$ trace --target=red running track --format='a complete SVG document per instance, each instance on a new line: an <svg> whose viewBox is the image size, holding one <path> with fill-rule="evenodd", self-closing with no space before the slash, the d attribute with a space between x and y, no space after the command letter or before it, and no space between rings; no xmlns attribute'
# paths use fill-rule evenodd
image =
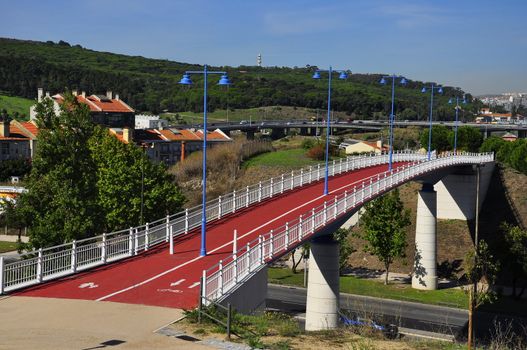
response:
<svg viewBox="0 0 527 350"><path fill-rule="evenodd" d="M196 307L200 288L199 283L202 271L214 265L232 254L233 231L237 229L239 248L261 235L279 227L320 205L326 200L331 199L358 184L368 177L387 170L387 165L380 165L343 174L329 179L329 196L323 196L323 182L314 183L276 196L261 203L254 205L207 225L207 256L200 258L200 229L194 230L186 235L175 238L174 255L169 255L168 244L163 244L135 257L87 271L18 292L14 295L107 301L187 309Z"/></svg>

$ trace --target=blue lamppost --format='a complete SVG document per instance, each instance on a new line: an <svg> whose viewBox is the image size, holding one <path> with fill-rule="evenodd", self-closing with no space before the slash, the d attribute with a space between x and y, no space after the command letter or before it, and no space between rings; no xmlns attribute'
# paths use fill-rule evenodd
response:
<svg viewBox="0 0 527 350"><path fill-rule="evenodd" d="M421 92L423 93L427 92L427 89L431 91L430 111L429 118L429 133L428 148L427 159L430 160L431 158L431 152L432 130L432 126L433 108L433 104L434 90L437 90L441 95L443 92L442 86L438 86L434 84L431 84L430 87L423 87Z"/></svg>
<svg viewBox="0 0 527 350"><path fill-rule="evenodd" d="M326 140L325 163L325 175L324 190L323 194L326 195L328 194L328 174L329 152L329 145L330 123L330 119L331 97L331 89L332 73L335 72L340 73L339 78L340 79L344 80L348 78L348 73L344 70L333 70L330 65L329 70L316 70L312 78L315 79L321 79L321 75L320 73L324 72L328 72L328 91L327 114L327 119Z"/></svg>
<svg viewBox="0 0 527 350"><path fill-rule="evenodd" d="M380 84L386 85L386 79L392 79L392 85L391 108L391 112L389 120L389 163L388 170L391 171L392 169L393 147L393 139L394 139L393 135L394 121L395 117L394 110L395 86L395 80L400 78L400 85L404 85L408 82L404 77L395 75L394 74L389 76L383 76L380 81Z"/></svg>
<svg viewBox="0 0 527 350"><path fill-rule="evenodd" d="M191 85L192 83L190 76L192 74L203 74L204 78L204 97L203 102L204 106L203 121L203 162L202 169L203 167L202 180L202 206L201 229L201 244L200 255L205 257L207 253L206 248L206 164L207 142L207 78L209 74L221 74L221 77L217 85L230 85L231 83L226 72L222 71L208 71L207 65L204 65L203 71L186 71L179 83L185 85Z"/></svg>
<svg viewBox="0 0 527 350"><path fill-rule="evenodd" d="M458 110L460 109L459 102L459 98L460 97L456 96L455 119L455 123L454 130L455 130L454 137L454 150L453 148L454 154L456 154L457 150L457 142L458 122ZM463 96L462 103L465 104L467 103L466 100L465 96ZM454 103L453 102L453 100L451 97L448 102L450 104Z"/></svg>

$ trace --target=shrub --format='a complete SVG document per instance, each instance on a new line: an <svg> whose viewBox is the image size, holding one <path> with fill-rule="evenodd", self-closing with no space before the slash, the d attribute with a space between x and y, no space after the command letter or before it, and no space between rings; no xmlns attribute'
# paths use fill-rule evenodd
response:
<svg viewBox="0 0 527 350"><path fill-rule="evenodd" d="M314 146L307 151L306 156L312 159L317 160L324 160L325 158L325 150L323 145L319 144L318 144Z"/></svg>

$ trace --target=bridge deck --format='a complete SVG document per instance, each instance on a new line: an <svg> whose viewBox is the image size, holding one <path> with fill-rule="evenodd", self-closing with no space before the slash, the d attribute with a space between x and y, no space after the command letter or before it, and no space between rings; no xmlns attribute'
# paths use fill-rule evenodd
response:
<svg viewBox="0 0 527 350"><path fill-rule="evenodd" d="M322 196L323 183L319 182L283 194L207 225L207 244L208 256L199 257L200 243L200 229L194 230L185 236L175 239L175 255L170 255L166 244L161 245L135 257L21 291L15 295L108 301L180 308L191 308L197 305L199 290L199 281L203 270L212 266L232 253L233 230L238 231L238 249L259 236L258 235L280 226L328 200L328 196ZM329 185L330 192L329 199L348 190L366 178L386 170L388 165L379 165L330 178Z"/></svg>

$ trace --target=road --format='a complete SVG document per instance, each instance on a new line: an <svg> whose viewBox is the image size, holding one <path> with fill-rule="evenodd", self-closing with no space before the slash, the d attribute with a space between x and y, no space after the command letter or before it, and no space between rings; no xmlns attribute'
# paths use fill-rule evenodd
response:
<svg viewBox="0 0 527 350"><path fill-rule="evenodd" d="M454 308L378 298L340 293L340 307L367 318L381 319L385 322L392 323L402 327L438 333L445 333L454 335L460 332L466 324L468 317L468 311ZM305 314L306 289L302 288L275 285L269 284L268 289L267 307L278 309L296 314Z"/></svg>

